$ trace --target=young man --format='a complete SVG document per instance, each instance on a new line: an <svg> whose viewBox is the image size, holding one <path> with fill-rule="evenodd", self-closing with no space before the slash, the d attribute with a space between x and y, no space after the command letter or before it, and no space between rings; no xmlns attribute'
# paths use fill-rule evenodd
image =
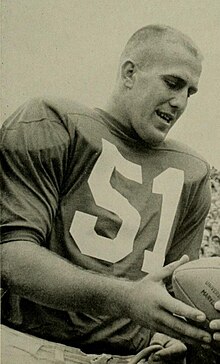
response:
<svg viewBox="0 0 220 364"><path fill-rule="evenodd" d="M148 346L150 342L162 345L157 357L165 359L184 353L186 347L180 341L171 339L167 335L191 344L209 344L213 336L196 326L196 322L202 322L206 319L203 313L173 298L170 278L175 268L187 261L186 253L192 260L198 257L205 220L210 204L209 168L206 162L192 150L173 141L165 139L169 131L184 111L189 97L197 91L201 68L201 55L191 40L180 32L168 27L158 26L147 26L136 32L128 42L121 56L115 88L104 110L99 109L91 110L67 101L33 100L20 107L5 123L2 129L2 160L4 177L3 184L4 190L2 240L3 282L7 291L3 301L4 336L8 344L7 358L26 354L30 364L43 357L48 362L82 362L93 359L106 362L112 357L115 361L126 360L116 355L131 355ZM213 337L219 341L219 335L217 326ZM179 317L191 318L191 324ZM16 351L15 346L23 349ZM157 331L162 334L152 335Z"/></svg>

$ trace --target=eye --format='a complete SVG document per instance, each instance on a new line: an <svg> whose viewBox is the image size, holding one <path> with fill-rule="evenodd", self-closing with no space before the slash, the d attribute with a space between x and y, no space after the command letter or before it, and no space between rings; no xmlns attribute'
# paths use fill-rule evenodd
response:
<svg viewBox="0 0 220 364"><path fill-rule="evenodd" d="M180 91L187 87L187 82L183 79L179 77L171 76L167 77L164 77L163 80L166 85L170 90L179 91ZM187 96L188 98L197 92L197 88L195 87L189 87L187 91Z"/></svg>
<svg viewBox="0 0 220 364"><path fill-rule="evenodd" d="M166 79L164 81L169 88L173 90L180 88L178 86L178 82L176 80Z"/></svg>

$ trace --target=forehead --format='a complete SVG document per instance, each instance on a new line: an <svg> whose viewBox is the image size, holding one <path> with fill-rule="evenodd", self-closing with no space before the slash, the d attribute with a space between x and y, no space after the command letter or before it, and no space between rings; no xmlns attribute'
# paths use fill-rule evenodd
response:
<svg viewBox="0 0 220 364"><path fill-rule="evenodd" d="M147 47L145 55L145 67L152 69L157 72L164 74L175 74L184 76L184 78L189 79L196 83L198 82L201 72L202 68L201 61L200 57L195 55L190 48L181 41L177 39L171 40L167 40L163 39L153 43Z"/></svg>

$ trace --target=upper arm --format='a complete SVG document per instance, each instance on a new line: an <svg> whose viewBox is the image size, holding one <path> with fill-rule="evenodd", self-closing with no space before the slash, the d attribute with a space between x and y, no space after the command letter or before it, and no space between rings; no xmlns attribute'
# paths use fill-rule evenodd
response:
<svg viewBox="0 0 220 364"><path fill-rule="evenodd" d="M51 226L57 207L67 164L69 136L66 130L58 119L49 116L42 104L36 101L26 105L11 116L2 128L1 149L2 173L2 230L1 234L3 243L16 240L25 240L35 242L42 244L50 232Z"/></svg>

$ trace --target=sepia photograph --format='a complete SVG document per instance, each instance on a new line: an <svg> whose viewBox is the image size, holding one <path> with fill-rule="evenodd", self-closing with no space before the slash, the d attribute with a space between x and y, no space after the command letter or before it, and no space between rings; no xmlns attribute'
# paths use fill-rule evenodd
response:
<svg viewBox="0 0 220 364"><path fill-rule="evenodd" d="M217 364L220 360L220 90L220 1L213 0L1 0L1 119L0 123L1 199L0 217L1 259L1 364L7 364L154 364Z"/></svg>

